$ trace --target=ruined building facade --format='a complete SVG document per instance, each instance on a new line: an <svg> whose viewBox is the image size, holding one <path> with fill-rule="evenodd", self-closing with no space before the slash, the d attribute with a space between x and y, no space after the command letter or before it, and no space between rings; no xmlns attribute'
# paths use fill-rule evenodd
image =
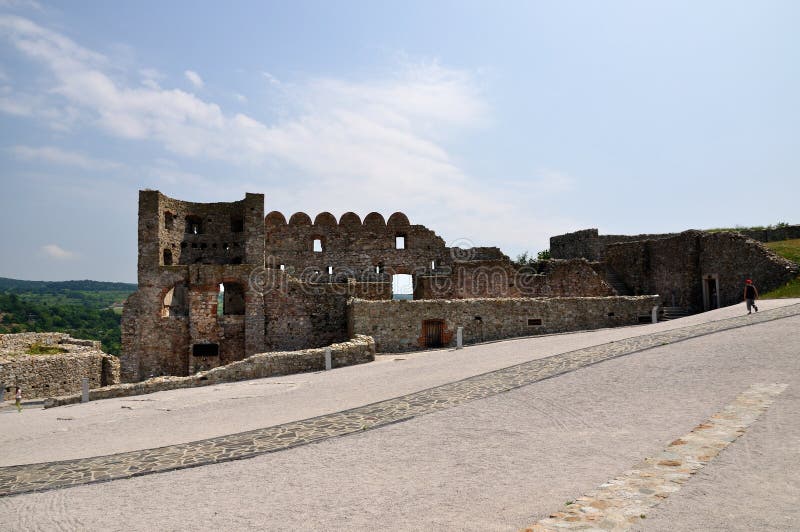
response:
<svg viewBox="0 0 800 532"><path fill-rule="evenodd" d="M518 267L495 247L452 248L427 227L413 224L399 211L387 218L374 211L363 218L349 212L336 219L331 213L321 213L313 219L303 212L287 218L277 211L264 215L264 195L248 193L243 200L229 203L192 203L172 199L156 191L140 191L138 231L138 290L125 303L122 320L122 379L130 382L157 375L185 375L267 351L302 349L327 345L348 339L348 301L355 297L361 300L392 300L392 275L411 275L414 287L414 300L580 296L610 296L616 293L585 259L552 261L539 271L529 267Z"/></svg>
<svg viewBox="0 0 800 532"><path fill-rule="evenodd" d="M752 279L762 293L778 288L798 275L798 265L777 255L757 241L739 232L710 232L691 230L680 233L639 235L599 235L597 229L589 229L550 238L550 253L556 259L573 259L582 257L593 262L594 266L620 294L660 294L663 305L682 308L690 312L701 312L742 302L745 279ZM796 226L782 227L782 234L792 236Z"/></svg>

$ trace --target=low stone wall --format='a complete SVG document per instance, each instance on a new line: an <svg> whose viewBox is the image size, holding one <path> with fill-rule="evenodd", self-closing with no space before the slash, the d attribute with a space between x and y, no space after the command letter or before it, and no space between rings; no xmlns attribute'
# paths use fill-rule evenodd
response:
<svg viewBox="0 0 800 532"><path fill-rule="evenodd" d="M120 367L118 358L102 352L98 341L74 339L65 333L20 333L0 335L0 382L5 387L20 385L26 399L80 392L83 378L88 378L90 389L120 383ZM35 355L26 354L33 344L61 348L67 352L59 354ZM5 395L6 400L13 398L13 390Z"/></svg>
<svg viewBox="0 0 800 532"><path fill-rule="evenodd" d="M90 390L89 399L94 400L145 394L174 389L211 385L220 383L325 370L325 348L316 348L297 351L264 353L258 354L230 364L184 377L170 376L153 378L141 382L121 384ZM359 335L349 341L330 345L333 368L342 367L373 361L375 356L375 342L371 337ZM48 398L45 402L45 408L60 406L80 402L81 398L80 394Z"/></svg>
<svg viewBox="0 0 800 532"><path fill-rule="evenodd" d="M792 239L800 239L800 224L798 225L790 225L779 227L760 229L762 230L755 230L737 229L735 231L749 238L762 242L767 242L780 241Z"/></svg>
<svg viewBox="0 0 800 532"><path fill-rule="evenodd" d="M393 352L415 350L425 348L428 342L423 330L438 321L442 325L441 340L444 347L456 345L456 329L463 326L464 344L516 337L637 324L641 318L650 316L652 308L659 304L659 295L630 297L500 298L449 300L379 301L350 300L349 327L353 334L369 334L375 338L376 350L380 352Z"/></svg>

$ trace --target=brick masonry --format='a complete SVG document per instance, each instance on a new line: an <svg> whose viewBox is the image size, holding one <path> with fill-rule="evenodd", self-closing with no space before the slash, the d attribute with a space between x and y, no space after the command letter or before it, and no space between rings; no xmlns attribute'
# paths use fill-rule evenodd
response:
<svg viewBox="0 0 800 532"><path fill-rule="evenodd" d="M351 300L350 305L350 328L353 333L374 336L378 352L394 352L427 348L430 338L425 335L425 322L441 322L441 347L451 347L456 344L456 329L463 326L464 344L524 336L637 324L641 318L648 321L652 308L658 304L658 296L631 297L537 298L489 298L456 300L382 301Z"/></svg>

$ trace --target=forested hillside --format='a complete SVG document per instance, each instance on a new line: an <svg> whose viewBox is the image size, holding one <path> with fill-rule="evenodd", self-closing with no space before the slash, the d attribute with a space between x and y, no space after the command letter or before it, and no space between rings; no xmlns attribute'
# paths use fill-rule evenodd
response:
<svg viewBox="0 0 800 532"><path fill-rule="evenodd" d="M53 331L66 332L77 338L100 340L105 351L112 354L120 354L120 315L122 301L138 287L134 284L124 283L109 283L85 280L60 282L30 281L0 278L0 333L33 332L46 332Z"/></svg>

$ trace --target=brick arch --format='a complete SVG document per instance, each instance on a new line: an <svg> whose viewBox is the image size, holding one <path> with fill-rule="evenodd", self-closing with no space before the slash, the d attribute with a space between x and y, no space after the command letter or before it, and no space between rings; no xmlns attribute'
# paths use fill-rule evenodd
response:
<svg viewBox="0 0 800 532"><path fill-rule="evenodd" d="M361 220L358 215L352 212L347 212L341 216L339 221L339 225L345 227L357 227L362 225Z"/></svg>
<svg viewBox="0 0 800 532"><path fill-rule="evenodd" d="M311 220L308 214L301 212L297 212L291 216L288 222L290 226L311 226L312 224Z"/></svg>
<svg viewBox="0 0 800 532"><path fill-rule="evenodd" d="M364 219L363 224L365 227L376 228L382 228L386 227L386 223L383 217L380 213L376 212L370 212Z"/></svg>
<svg viewBox="0 0 800 532"><path fill-rule="evenodd" d="M400 212L395 212L390 216L388 221L387 226L392 228L405 227L410 225L409 219L404 213Z"/></svg>
<svg viewBox="0 0 800 532"><path fill-rule="evenodd" d="M281 212L277 211L271 211L265 218L265 224L271 226L282 226L287 224L286 220L284 216Z"/></svg>
<svg viewBox="0 0 800 532"><path fill-rule="evenodd" d="M329 212L322 212L317 215L314 221L314 226L336 227L337 223L336 218Z"/></svg>

